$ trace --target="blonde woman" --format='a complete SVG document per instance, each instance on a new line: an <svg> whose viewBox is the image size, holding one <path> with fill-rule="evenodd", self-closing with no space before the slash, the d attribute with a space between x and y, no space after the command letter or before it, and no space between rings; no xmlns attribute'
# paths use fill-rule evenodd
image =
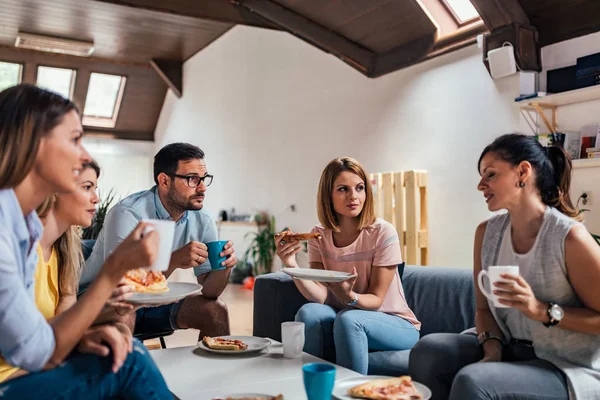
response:
<svg viewBox="0 0 600 400"><path fill-rule="evenodd" d="M100 171L96 161L84 163L78 178L77 187L75 191L71 193L51 196L37 209L37 213L44 225L44 232L37 247L38 261L35 277L35 297L38 308L46 318L50 319L68 309L76 302L77 288L83 262L79 226L84 227L90 226L99 200L95 190Z"/></svg>
<svg viewBox="0 0 600 400"><path fill-rule="evenodd" d="M304 305L296 315L296 321L304 322L306 338L304 351L322 358L324 343L335 343L337 363L360 373L368 374L368 350L409 350L419 338L420 324L406 302L397 266L402 263L398 236L394 227L389 223L375 217L373 194L364 168L353 158L336 158L327 165L321 176L317 199L317 208L320 225L314 226L313 231L321 234L322 240L309 242L309 268L341 271L353 273L357 276L342 283L323 284L311 281L294 279L297 288L310 303ZM296 241L289 241L284 244L276 237L277 253L286 267L298 268L295 256L302 246Z"/></svg>
<svg viewBox="0 0 600 400"><path fill-rule="evenodd" d="M74 193L84 163L91 159L81 144L83 130L77 108L72 102L54 93L24 83L0 92L0 227L0 290L0 354L7 363L20 369L0 372L0 393L7 398L59 398L67 399L90 398L161 399L172 398L161 375L142 345L135 343L136 350L128 354L121 365L114 365L109 358L86 354L109 340L107 332L89 329L122 277L129 269L151 264L156 256L157 236L152 232L142 238L142 232L147 225L141 223L108 258L96 280L79 300L58 317L47 321L37 308L34 299L34 277L37 261L36 246L42 234L42 224L34 210L51 194ZM78 345L80 353L71 353Z"/></svg>

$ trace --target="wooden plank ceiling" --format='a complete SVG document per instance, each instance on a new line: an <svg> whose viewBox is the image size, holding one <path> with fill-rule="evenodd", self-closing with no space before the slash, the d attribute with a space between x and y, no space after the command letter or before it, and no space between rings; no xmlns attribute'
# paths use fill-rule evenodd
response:
<svg viewBox="0 0 600 400"><path fill-rule="evenodd" d="M600 31L600 0L518 0L527 16L529 17L531 25L535 26L539 33L539 42L540 46L544 46L566 40Z"/></svg>
<svg viewBox="0 0 600 400"><path fill-rule="evenodd" d="M129 77L137 76L135 84L147 87L146 91L126 89L122 103L131 110L125 116L121 115L112 134L117 137L132 137L129 132L139 132L134 135L151 141L167 86L181 96L181 66L183 62L207 46L237 24L287 31L344 61L368 77L377 77L473 43L477 34L498 29L516 23L534 26L539 34L539 42L542 46L600 30L600 0L471 0L483 20L457 29L451 33L437 27L447 23L433 20L441 8L436 2L434 11L431 3L439 0L113 0L0 0L0 46L5 46L5 51L0 51L0 57L6 61L19 60L18 54L26 54L11 49L18 31L94 41L95 53L91 59L63 56L40 56L46 64L53 60L79 70L75 91L84 100L87 89L77 85L87 85L90 71L100 72L120 70L114 65L120 65ZM21 56L26 78L33 79L34 74L26 70L36 66L36 57ZM127 131L119 131L120 119L127 121ZM144 121L135 126L135 120ZM145 103L148 107L136 106Z"/></svg>
<svg viewBox="0 0 600 400"><path fill-rule="evenodd" d="M95 47L94 57L115 61L140 64L146 66L151 58L161 58L179 60L185 60L210 43L231 28L234 24L223 22L206 20L185 16L87 0L2 0L0 10L0 44L12 46L18 31L46 34L82 40L93 40Z"/></svg>

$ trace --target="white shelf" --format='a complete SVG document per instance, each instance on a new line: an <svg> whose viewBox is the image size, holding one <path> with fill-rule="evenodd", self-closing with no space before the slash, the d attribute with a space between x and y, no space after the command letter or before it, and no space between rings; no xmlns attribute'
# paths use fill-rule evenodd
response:
<svg viewBox="0 0 600 400"><path fill-rule="evenodd" d="M600 158L594 158L592 159L581 159L573 160L572 163L574 169L577 168L585 168L600 167Z"/></svg>
<svg viewBox="0 0 600 400"><path fill-rule="evenodd" d="M544 96L526 99L517 102L515 103L522 107L527 107L530 103L535 102L552 105L559 106L574 104L600 99L600 85L596 85L580 89Z"/></svg>

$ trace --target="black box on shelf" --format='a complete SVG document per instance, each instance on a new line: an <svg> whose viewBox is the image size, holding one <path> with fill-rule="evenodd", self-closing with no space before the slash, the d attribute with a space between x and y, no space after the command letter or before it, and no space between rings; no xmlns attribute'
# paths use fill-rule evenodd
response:
<svg viewBox="0 0 600 400"><path fill-rule="evenodd" d="M575 65L547 71L547 87L546 91L549 93L558 93L577 89L576 76L576 66Z"/></svg>
<svg viewBox="0 0 600 400"><path fill-rule="evenodd" d="M600 84L600 53L593 54L583 57L577 59L576 70L576 82L577 88L582 88L596 85Z"/></svg>

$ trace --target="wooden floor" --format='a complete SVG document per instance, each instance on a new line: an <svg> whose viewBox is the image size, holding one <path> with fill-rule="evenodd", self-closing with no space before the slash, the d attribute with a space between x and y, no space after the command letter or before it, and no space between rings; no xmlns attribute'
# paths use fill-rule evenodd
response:
<svg viewBox="0 0 600 400"><path fill-rule="evenodd" d="M249 290L241 289L241 285L235 284L229 284L226 288L221 298L226 302L229 311L231 331L231 335L237 335L252 336L253 297L253 291ZM168 348L196 345L199 332L200 331L193 329L175 331L173 335L164 338ZM146 341L145 344L150 348L161 348L157 338L156 340Z"/></svg>

